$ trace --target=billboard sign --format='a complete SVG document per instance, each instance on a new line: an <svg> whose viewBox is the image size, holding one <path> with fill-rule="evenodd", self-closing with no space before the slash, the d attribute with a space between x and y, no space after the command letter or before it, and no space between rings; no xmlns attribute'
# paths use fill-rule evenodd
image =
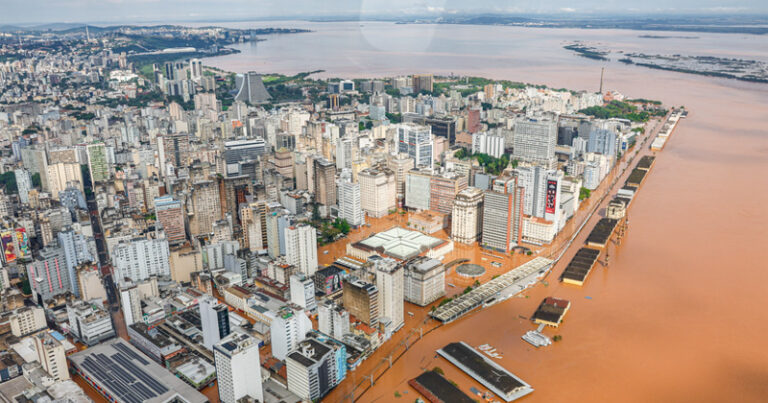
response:
<svg viewBox="0 0 768 403"><path fill-rule="evenodd" d="M16 228L16 239L18 247L17 256L19 258L23 258L31 255L28 236L26 232L25 228Z"/></svg>
<svg viewBox="0 0 768 403"><path fill-rule="evenodd" d="M0 234L0 239L4 252L4 259L6 263L10 263L16 260L16 248L14 240L14 234L10 231L5 231Z"/></svg>
<svg viewBox="0 0 768 403"><path fill-rule="evenodd" d="M557 200L556 201L557 187L557 181L552 180L548 180L547 183L546 199L545 212L549 214L554 214L556 210L556 206Z"/></svg>

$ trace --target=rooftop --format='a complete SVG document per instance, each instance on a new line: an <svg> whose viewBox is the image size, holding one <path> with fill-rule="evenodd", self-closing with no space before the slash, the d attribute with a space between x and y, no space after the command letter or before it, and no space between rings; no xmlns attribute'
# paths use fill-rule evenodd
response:
<svg viewBox="0 0 768 403"><path fill-rule="evenodd" d="M436 248L445 243L446 241L417 232L395 227L384 232L378 233L353 245L359 247L376 251L401 260L405 260L416 256L430 249Z"/></svg>

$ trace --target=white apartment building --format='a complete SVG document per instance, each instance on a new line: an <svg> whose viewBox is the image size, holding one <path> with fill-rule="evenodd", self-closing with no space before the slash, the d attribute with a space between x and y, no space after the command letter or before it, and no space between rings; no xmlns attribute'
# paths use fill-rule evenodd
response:
<svg viewBox="0 0 768 403"><path fill-rule="evenodd" d="M387 168L369 168L361 171L358 175L358 181L360 185L361 203L362 209L371 217L379 218L387 215L392 210L396 208L397 185L395 172Z"/></svg>
<svg viewBox="0 0 768 403"><path fill-rule="evenodd" d="M286 259L287 263L295 267L301 273L309 277L313 276L317 269L318 263L316 230L312 227L306 224L301 224L285 228L286 254Z"/></svg>
<svg viewBox="0 0 768 403"><path fill-rule="evenodd" d="M455 198L451 217L451 239L457 242L467 244L471 244L478 241L482 231L483 191L477 188L471 187L463 190L458 193Z"/></svg>
<svg viewBox="0 0 768 403"><path fill-rule="evenodd" d="M247 396L252 398L256 401L263 402L263 394L260 359L259 354L258 340L246 334L236 332L219 341L213 348L216 369L219 397L222 403L235 403L240 399Z"/></svg>

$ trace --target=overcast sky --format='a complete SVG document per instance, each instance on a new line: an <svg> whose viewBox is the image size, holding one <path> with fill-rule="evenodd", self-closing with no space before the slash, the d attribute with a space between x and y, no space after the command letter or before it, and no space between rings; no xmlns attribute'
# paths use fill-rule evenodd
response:
<svg viewBox="0 0 768 403"><path fill-rule="evenodd" d="M359 16L363 18L381 15L435 15L462 12L529 13L565 14L570 15L608 13L659 13L663 12L720 14L725 13L768 13L768 0L524 0L309 0L0 0L0 24L18 24L38 22L114 22L175 21L288 17L337 16Z"/></svg>

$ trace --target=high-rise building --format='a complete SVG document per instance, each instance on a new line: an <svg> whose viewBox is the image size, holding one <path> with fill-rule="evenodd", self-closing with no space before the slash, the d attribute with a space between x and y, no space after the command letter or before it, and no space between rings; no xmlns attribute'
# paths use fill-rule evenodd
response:
<svg viewBox="0 0 768 403"><path fill-rule="evenodd" d="M504 154L505 148L505 137L493 135L486 133L476 133L472 135L472 152L486 154L495 158L499 158Z"/></svg>
<svg viewBox="0 0 768 403"><path fill-rule="evenodd" d="M343 379L343 374L339 374L337 364L337 350L332 347L313 338L309 338L301 342L296 350L290 353L286 358L287 380L288 390L304 401L317 401L324 396Z"/></svg>
<svg viewBox="0 0 768 403"><path fill-rule="evenodd" d="M397 185L395 172L388 168L382 167L363 169L358 175L358 181L360 185L361 202L361 206L368 216L378 218L383 217L396 208ZM405 161L413 161L409 159Z"/></svg>
<svg viewBox="0 0 768 403"><path fill-rule="evenodd" d="M420 75L412 75L412 82L413 92L418 94L423 91L430 92L430 94L433 90L433 74L424 74Z"/></svg>
<svg viewBox="0 0 768 403"><path fill-rule="evenodd" d="M66 264L66 259L62 248L55 246L49 246L44 248L40 252L40 257L34 262L27 265L28 277L34 300L39 303L46 301L55 296L63 294L71 291L71 284Z"/></svg>
<svg viewBox="0 0 768 403"><path fill-rule="evenodd" d="M80 165L75 163L58 163L47 166L48 189L54 199L58 200L59 192L71 186L77 187L81 191L83 191L83 183Z"/></svg>
<svg viewBox="0 0 768 403"><path fill-rule="evenodd" d="M39 361L43 369L57 382L61 381L70 380L65 351L63 344L48 332L42 332L33 336Z"/></svg>
<svg viewBox="0 0 768 403"><path fill-rule="evenodd" d="M189 157L190 147L189 136L186 134L176 134L174 135L166 135L158 137L158 158L162 175L167 175L168 171L167 164L171 164L177 171L179 168L186 167L189 163Z"/></svg>
<svg viewBox="0 0 768 403"><path fill-rule="evenodd" d="M113 248L112 259L116 282L120 281L126 278L136 281L144 280L152 276L170 276L169 248L167 240L163 238L156 239L138 238L128 241L122 241Z"/></svg>
<svg viewBox="0 0 768 403"><path fill-rule="evenodd" d="M308 224L301 224L293 226L287 227L284 232L286 247L286 259L288 263L296 268L301 273L308 277L313 276L317 269L318 263L316 230Z"/></svg>
<svg viewBox="0 0 768 403"><path fill-rule="evenodd" d="M344 335L350 332L350 321L349 312L344 309L333 302L331 299L326 300L318 306L318 330L323 333L337 340L342 340Z"/></svg>
<svg viewBox="0 0 768 403"><path fill-rule="evenodd" d="M477 133L481 130L482 126L481 125L481 110L478 108L471 108L468 110L467 121L467 131L472 134Z"/></svg>
<svg viewBox="0 0 768 403"><path fill-rule="evenodd" d="M77 281L81 299L85 301L98 300L103 301L107 299L106 291L103 284L101 275L97 266L97 265L85 263L76 268Z"/></svg>
<svg viewBox="0 0 768 403"><path fill-rule="evenodd" d="M395 176L396 188L396 194L397 206L401 208L404 204L406 191L406 175L410 170L414 168L414 160L405 154L398 154L396 155L390 155L387 161L387 165L393 172Z"/></svg>
<svg viewBox="0 0 768 403"><path fill-rule="evenodd" d="M478 240L482 232L483 214L483 191L477 188L471 187L463 190L457 194L454 203L451 216L451 239L457 242L468 244L473 244Z"/></svg>
<svg viewBox="0 0 768 403"><path fill-rule="evenodd" d="M398 152L406 154L413 159L416 167L421 168L432 168L434 157L434 141L432 140L431 129L426 126L421 126L410 124L402 124L397 127L398 135Z"/></svg>
<svg viewBox="0 0 768 403"><path fill-rule="evenodd" d="M66 268L70 282L70 288L73 294L77 297L81 297L81 293L78 281L76 270L79 265L86 262L93 262L95 258L89 249L88 240L80 233L75 232L73 229L69 228L61 231L57 235L59 245L64 252Z"/></svg>
<svg viewBox="0 0 768 403"><path fill-rule="evenodd" d="M357 148L356 139L351 137L346 137L338 140L336 150L336 163L337 169L351 169L357 153Z"/></svg>
<svg viewBox="0 0 768 403"><path fill-rule="evenodd" d="M535 163L551 169L556 168L557 162L555 154L555 148L557 140L557 124L553 121L542 121L531 119L516 120L514 128L513 158L525 162Z"/></svg>
<svg viewBox="0 0 768 403"><path fill-rule="evenodd" d="M379 315L379 303L378 290L376 286L354 277L344 278L343 287L343 304L345 309L353 316L362 322L370 326L377 326Z"/></svg>
<svg viewBox="0 0 768 403"><path fill-rule="evenodd" d="M451 214L455 198L458 193L467 188L467 177L453 172L448 172L438 175L431 175L430 182L429 210L439 212L446 215Z"/></svg>
<svg viewBox="0 0 768 403"><path fill-rule="evenodd" d="M314 173L313 178L313 190L315 197L315 202L326 207L327 210L330 210L330 206L337 205L336 195L337 197L336 186L336 166L323 158L316 158L313 162L313 169ZM329 211L325 215L329 215Z"/></svg>
<svg viewBox="0 0 768 403"><path fill-rule="evenodd" d="M189 61L190 78L196 83L200 83L203 75L202 60L195 58Z"/></svg>
<svg viewBox="0 0 768 403"><path fill-rule="evenodd" d="M191 210L192 214L190 221L190 232L193 236L208 235L213 232L213 225L217 220L221 218L221 204L219 190L219 186L213 181L206 180L194 183L192 187L192 192L191 196L192 204L188 210Z"/></svg>
<svg viewBox="0 0 768 403"><path fill-rule="evenodd" d="M303 312L295 310L288 306L283 306L275 313L276 315L270 325L270 330L272 349L272 355L279 360L285 360L287 355L298 347L300 341L305 339L307 334L312 328L312 322Z"/></svg>
<svg viewBox="0 0 768 403"><path fill-rule="evenodd" d="M348 179L342 179L342 181L339 185L338 190L339 194L339 198L338 202L339 206L339 210L338 217L347 221L347 223L353 227L358 227L365 223L362 206L362 197L361 184L352 182Z"/></svg>
<svg viewBox="0 0 768 403"><path fill-rule="evenodd" d="M219 398L222 403L235 403L246 397L250 398L257 402L263 402L263 395L258 340L251 336L243 333L234 332L216 344L213 348L216 370Z"/></svg>
<svg viewBox="0 0 768 403"><path fill-rule="evenodd" d="M392 332L396 331L404 325L404 280L402 267L394 259L386 258L376 263L376 280L378 292L379 318L379 323L387 319L389 326L387 330Z"/></svg>
<svg viewBox="0 0 768 403"><path fill-rule="evenodd" d="M93 144L88 144L86 150L87 150L88 162L92 184L109 180L110 176L109 163L107 157L107 152L105 144L101 143L95 143Z"/></svg>
<svg viewBox="0 0 768 403"><path fill-rule="evenodd" d="M47 324L45 316L45 312L42 307L32 306L26 306L13 310L8 319L10 323L11 333L12 334L17 337L23 337L41 330L47 328Z"/></svg>
<svg viewBox="0 0 768 403"><path fill-rule="evenodd" d="M174 200L171 196L166 195L154 199L155 212L157 221L163 228L167 240L170 245L176 245L183 244L186 240L185 220L184 217L185 212L181 201Z"/></svg>
<svg viewBox="0 0 768 403"><path fill-rule="evenodd" d="M127 284L120 287L120 302L126 327L138 322L143 322L143 313L141 307L141 297L139 288L134 284Z"/></svg>
<svg viewBox="0 0 768 403"><path fill-rule="evenodd" d="M210 296L206 296L199 299L198 305L201 324L203 332L203 345L209 350L222 339L229 335L231 331L229 319L229 311L227 305L221 303L216 299Z"/></svg>
<svg viewBox="0 0 768 403"><path fill-rule="evenodd" d="M425 256L420 256L403 263L403 294L404 300L420 306L425 306L437 300L445 294L445 267L439 260L430 258Z"/></svg>
<svg viewBox="0 0 768 403"><path fill-rule="evenodd" d="M265 87L262 80L261 75L255 72L249 72L245 74L237 74L235 78L235 88L237 92L235 96L235 100L240 101L247 102L251 104L259 104L267 102L272 98Z"/></svg>
<svg viewBox="0 0 768 403"><path fill-rule="evenodd" d="M404 206L411 209L420 210L429 210L431 206L431 183L432 177L430 171L421 171L414 169L406 173L405 188L405 201Z"/></svg>
<svg viewBox="0 0 768 403"><path fill-rule="evenodd" d="M19 198L22 204L29 204L29 196L28 198L29 191L33 189L32 180L30 172L25 168L19 168L14 171L14 173L17 186Z"/></svg>
<svg viewBox="0 0 768 403"><path fill-rule="evenodd" d="M483 221L481 246L499 251L508 252L519 243L521 238L524 192L523 188L518 186L516 178L502 178L495 181L492 190L485 191L483 203Z"/></svg>
<svg viewBox="0 0 768 403"><path fill-rule="evenodd" d="M315 287L313 278L300 274L295 274L290 277L290 290L291 302L303 308L308 311L316 311L317 305L315 298Z"/></svg>

